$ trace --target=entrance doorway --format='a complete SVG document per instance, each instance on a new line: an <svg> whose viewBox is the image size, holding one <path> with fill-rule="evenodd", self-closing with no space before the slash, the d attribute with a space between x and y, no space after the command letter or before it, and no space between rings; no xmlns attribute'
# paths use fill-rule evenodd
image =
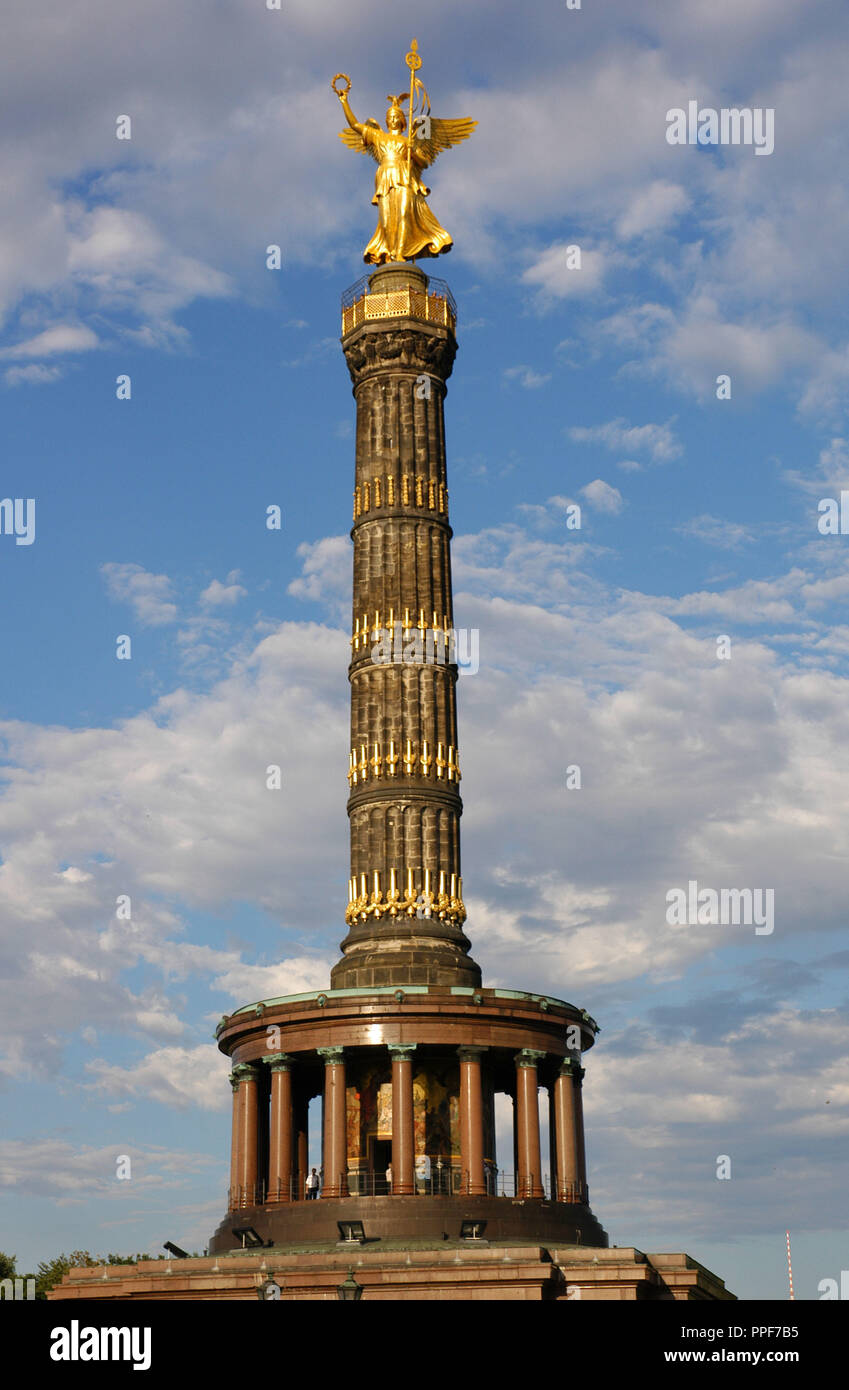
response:
<svg viewBox="0 0 849 1390"><path fill-rule="evenodd" d="M392 1144L391 1140L372 1138L370 1144L370 1164L373 1176L375 1194L386 1194L390 1190L386 1178L386 1172L391 1163L392 1149Z"/></svg>

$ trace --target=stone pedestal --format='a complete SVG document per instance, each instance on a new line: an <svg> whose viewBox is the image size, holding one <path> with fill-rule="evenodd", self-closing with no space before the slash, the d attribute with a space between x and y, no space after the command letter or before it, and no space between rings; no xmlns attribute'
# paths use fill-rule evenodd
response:
<svg viewBox="0 0 849 1390"><path fill-rule="evenodd" d="M48 1297L56 1301L95 1300L117 1302L167 1299L256 1301L258 1287L270 1279L279 1284L281 1301L336 1301L337 1291L351 1270L365 1301L641 1301L711 1301L735 1299L721 1280L683 1253L647 1254L633 1248L585 1251L580 1245L542 1247L532 1241L503 1244L448 1241L426 1246L410 1242L400 1249L374 1245L342 1251L335 1249L273 1250L183 1260L142 1262L138 1265L73 1269Z"/></svg>

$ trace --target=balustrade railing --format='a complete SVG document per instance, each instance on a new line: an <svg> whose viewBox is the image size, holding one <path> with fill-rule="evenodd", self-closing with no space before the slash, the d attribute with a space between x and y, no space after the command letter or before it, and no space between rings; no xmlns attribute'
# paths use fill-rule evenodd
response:
<svg viewBox="0 0 849 1390"><path fill-rule="evenodd" d="M232 1211L264 1204L312 1199L304 1177L293 1175L287 1185L269 1185L264 1182L230 1189L228 1208ZM467 1193L469 1185L468 1172L457 1164L432 1164L429 1176L417 1175L414 1180L414 1192L407 1195L438 1196L461 1196ZM520 1175L487 1167L484 1174L486 1195L517 1200L530 1198L538 1187L534 1175ZM347 1192L352 1197L369 1197L393 1195L392 1184L384 1172L369 1170L352 1170L347 1173ZM541 1183L545 1199L567 1203L587 1204L589 1200L588 1186L583 1183L560 1184L549 1174L543 1173ZM316 1191L316 1200L325 1195L325 1182Z"/></svg>
<svg viewBox="0 0 849 1390"><path fill-rule="evenodd" d="M434 322L454 329L457 317L456 303L446 281L430 276L426 290L411 286L393 290L371 293L369 283L370 275L365 275L343 293L341 304L343 335L366 321L399 316Z"/></svg>

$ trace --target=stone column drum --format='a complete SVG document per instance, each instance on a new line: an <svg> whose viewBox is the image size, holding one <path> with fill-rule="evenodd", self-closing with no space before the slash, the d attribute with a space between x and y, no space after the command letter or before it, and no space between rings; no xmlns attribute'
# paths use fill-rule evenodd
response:
<svg viewBox="0 0 849 1390"><path fill-rule="evenodd" d="M347 1174L347 1152L346 1087L344 1053L342 1047L323 1047L316 1050L324 1058L325 1066L324 1105L324 1177L321 1198L343 1197L348 1195Z"/></svg>
<svg viewBox="0 0 849 1390"><path fill-rule="evenodd" d="M457 347L446 298L430 293L428 278L415 266L385 266L370 276L363 315L342 338L357 408L353 541L353 610L351 644L351 745L348 770L351 865L343 958L330 972L333 988L417 984L480 985L480 970L468 955L470 944L463 931L459 822L462 811L455 694L456 680L443 402Z"/></svg>
<svg viewBox="0 0 849 1390"><path fill-rule="evenodd" d="M291 1200L293 1157L293 1127L291 1069L293 1059L285 1054L272 1054L267 1060L271 1071L268 1197L268 1201L287 1201Z"/></svg>
<svg viewBox="0 0 849 1390"><path fill-rule="evenodd" d="M259 1072L256 1066L241 1063L234 1068L233 1073L235 1080L234 1103L234 1147L231 1170L234 1190L231 1200L232 1206L250 1206L257 1200L258 1156L259 1125L258 1120L258 1094Z"/></svg>
<svg viewBox="0 0 849 1390"><path fill-rule="evenodd" d="M392 1161L392 1195L412 1195L415 1191L415 1171L412 1062L415 1045L390 1045L389 1050L392 1061L392 1104L393 1108Z"/></svg>
<svg viewBox="0 0 849 1390"><path fill-rule="evenodd" d="M532 1049L524 1049L515 1056L517 1097L516 1123L518 1155L517 1168L517 1196L535 1198L545 1196L541 1178L541 1159L538 1096L537 1064L544 1058L545 1053Z"/></svg>

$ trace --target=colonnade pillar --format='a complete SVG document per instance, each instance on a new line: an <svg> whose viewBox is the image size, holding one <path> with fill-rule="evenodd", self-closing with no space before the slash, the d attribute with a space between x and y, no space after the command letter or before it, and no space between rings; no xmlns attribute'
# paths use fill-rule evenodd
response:
<svg viewBox="0 0 849 1390"><path fill-rule="evenodd" d="M296 1200L304 1200L306 1179L309 1169L308 1159L309 1155L308 1124L309 1118L309 1099L296 1089L293 1096L294 1165L295 1163L294 1194Z"/></svg>
<svg viewBox="0 0 849 1390"><path fill-rule="evenodd" d="M554 1084L553 1106L556 1141L556 1199L563 1201L573 1200L580 1177L576 1120L576 1088L574 1078L576 1064L572 1058L565 1058L562 1063Z"/></svg>
<svg viewBox="0 0 849 1390"><path fill-rule="evenodd" d="M343 1047L323 1047L316 1049L319 1056L323 1057L325 1063L323 1120L324 1182L322 1190L322 1198L348 1196L347 1171L347 1138L346 1083L344 1052Z"/></svg>
<svg viewBox="0 0 849 1390"><path fill-rule="evenodd" d="M460 1072L459 1111L462 1184L462 1191L470 1195L486 1195L483 1143L483 1114L481 1068L481 1055L485 1047L459 1047Z"/></svg>
<svg viewBox="0 0 849 1390"><path fill-rule="evenodd" d="M268 1201L288 1202L292 1199L293 1141L293 1120L291 1067L294 1059L284 1053L276 1053L264 1059L271 1069L269 1140Z"/></svg>
<svg viewBox="0 0 849 1390"><path fill-rule="evenodd" d="M240 1104L238 1095L240 1084L240 1077L234 1072L230 1072L229 1079L232 1091L231 1161L229 1191L229 1209L233 1210L238 1204L237 1193L238 1160L240 1115Z"/></svg>
<svg viewBox="0 0 849 1390"><path fill-rule="evenodd" d="M388 1048L392 1061L392 1178L391 1191L393 1195L415 1195L415 1170L412 1062L416 1044L389 1044Z"/></svg>
<svg viewBox="0 0 849 1390"><path fill-rule="evenodd" d="M583 1110L582 1087L585 1070L577 1062L573 1064L573 1073L577 1162L579 1190L582 1201L588 1201L587 1175Z"/></svg>
<svg viewBox="0 0 849 1390"><path fill-rule="evenodd" d="M537 1069L539 1061L545 1057L545 1052L532 1049L523 1049L515 1055L516 1073L516 1108L517 1172L516 1195L520 1197L541 1197L545 1196L541 1178L541 1164Z"/></svg>
<svg viewBox="0 0 849 1390"><path fill-rule="evenodd" d="M257 1067L247 1064L236 1064L230 1077L233 1088L233 1113L231 1167L231 1209L253 1204L257 1198L258 1156L258 1095L259 1071Z"/></svg>
<svg viewBox="0 0 849 1390"><path fill-rule="evenodd" d="M549 1169L551 1176L551 1188L550 1195L552 1200L556 1200L558 1195L558 1165L557 1154L555 1100L556 1081L551 1081L547 1087L548 1111L549 1146Z"/></svg>

